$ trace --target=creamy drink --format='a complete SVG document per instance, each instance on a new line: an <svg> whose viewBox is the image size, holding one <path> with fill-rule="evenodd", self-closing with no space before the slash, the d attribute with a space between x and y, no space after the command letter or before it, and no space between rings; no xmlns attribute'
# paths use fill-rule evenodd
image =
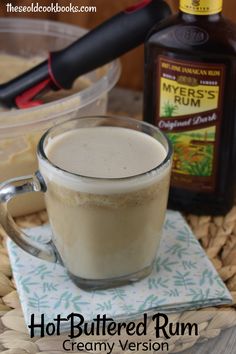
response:
<svg viewBox="0 0 236 354"><path fill-rule="evenodd" d="M169 184L170 164L159 169L155 170L165 159L167 155L167 149L157 140L151 136L140 131L121 127L109 126L92 126L70 130L49 139L45 149L45 153L50 163L59 168L58 173L54 173L40 163L40 170L46 181L47 186L46 203L50 221L54 236L53 240L69 273L75 278L91 280L103 280L131 276L130 281L150 272L160 240L162 227L166 208Z"/></svg>
<svg viewBox="0 0 236 354"><path fill-rule="evenodd" d="M66 121L51 128L40 139L37 151L39 169L34 175L16 178L0 185L0 222L5 231L19 247L34 256L52 262L59 262L64 265L73 281L80 287L88 290L114 287L138 280L150 274L152 269L160 241L167 203L172 157L172 149L167 139L159 129L149 124L128 118L98 117L85 117ZM35 242L21 232L12 219L7 207L8 203L12 198L30 192L44 192L53 238L46 243Z"/></svg>

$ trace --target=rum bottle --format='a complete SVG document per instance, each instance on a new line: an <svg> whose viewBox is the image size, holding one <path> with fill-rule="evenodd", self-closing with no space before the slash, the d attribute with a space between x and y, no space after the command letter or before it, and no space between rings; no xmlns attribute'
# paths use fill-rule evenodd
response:
<svg viewBox="0 0 236 354"><path fill-rule="evenodd" d="M236 25L222 15L222 0L180 0L179 12L155 27L149 35L145 45L145 78L144 101L144 119L166 132L174 147L174 153L169 203L169 207L190 213L215 215L224 214L233 206L234 198L236 170Z"/></svg>

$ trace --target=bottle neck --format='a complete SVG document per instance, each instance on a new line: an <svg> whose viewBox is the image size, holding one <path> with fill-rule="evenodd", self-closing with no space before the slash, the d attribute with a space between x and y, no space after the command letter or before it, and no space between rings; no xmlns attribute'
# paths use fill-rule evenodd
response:
<svg viewBox="0 0 236 354"><path fill-rule="evenodd" d="M216 15L221 13L223 4L223 0L180 0L180 4L179 8L182 13L192 15L199 16L205 16Z"/></svg>

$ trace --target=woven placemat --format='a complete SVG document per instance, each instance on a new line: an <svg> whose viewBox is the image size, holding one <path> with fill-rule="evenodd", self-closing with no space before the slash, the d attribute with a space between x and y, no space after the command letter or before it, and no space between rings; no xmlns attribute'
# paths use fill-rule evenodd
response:
<svg viewBox="0 0 236 354"><path fill-rule="evenodd" d="M169 353L179 352L191 347L198 342L218 336L222 330L236 325L236 205L225 217L210 217L206 216L200 217L189 214L186 218L204 249L230 291L234 300L233 306L229 307L216 307L194 311L190 311L179 314L174 314L169 316L169 320L173 322L187 322L198 323L199 332L199 336L195 337L186 336L174 336L169 342ZM5 244L6 238L4 233L0 228L0 352L4 354L59 354L63 353L61 344L63 337L59 340L52 337L44 338L36 338L30 339L24 320L18 296L12 276L11 268ZM46 212L44 211L38 213L16 219L17 224L21 227L31 227L41 225L48 221Z"/></svg>

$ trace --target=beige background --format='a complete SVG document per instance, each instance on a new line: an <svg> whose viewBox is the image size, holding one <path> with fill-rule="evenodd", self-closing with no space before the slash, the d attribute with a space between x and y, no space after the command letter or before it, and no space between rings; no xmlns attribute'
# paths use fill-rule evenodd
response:
<svg viewBox="0 0 236 354"><path fill-rule="evenodd" d="M38 2L42 5L50 4L52 2L56 3L57 2L62 5L66 5L70 2L75 5L87 5L97 5L97 12L88 14L82 13L78 14L68 13L63 13L55 14L51 13L37 14L31 14L23 15L29 17L50 19L75 24L88 28L92 28L111 16L117 12L138 1L134 0L58 0L9 0L5 1L1 1L0 10L0 16L13 16L13 14L6 13L6 3L11 1L12 5L28 5L34 2ZM143 84L143 46L142 46L123 56L122 60L123 70L120 85L124 87L128 87L136 89L141 89ZM236 22L236 7L235 0L224 0L224 14ZM166 0L171 6L173 11L176 11L178 6L178 0ZM22 14L14 14L14 16L22 17Z"/></svg>

